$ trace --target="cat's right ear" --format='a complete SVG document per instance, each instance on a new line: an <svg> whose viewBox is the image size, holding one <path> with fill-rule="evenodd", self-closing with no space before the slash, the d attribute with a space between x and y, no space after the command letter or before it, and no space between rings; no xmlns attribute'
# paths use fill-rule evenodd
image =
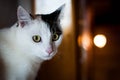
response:
<svg viewBox="0 0 120 80"><path fill-rule="evenodd" d="M19 6L17 10L17 12L18 24L22 27L23 27L28 24L31 20L31 16L29 14L23 7Z"/></svg>

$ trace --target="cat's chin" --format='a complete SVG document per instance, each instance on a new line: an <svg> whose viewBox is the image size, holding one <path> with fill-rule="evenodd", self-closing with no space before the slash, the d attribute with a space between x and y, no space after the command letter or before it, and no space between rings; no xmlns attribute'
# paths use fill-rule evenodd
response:
<svg viewBox="0 0 120 80"><path fill-rule="evenodd" d="M48 55L40 57L42 60L49 60L53 58L55 54L50 54L52 55Z"/></svg>
<svg viewBox="0 0 120 80"><path fill-rule="evenodd" d="M52 59L53 56L45 56L40 59L44 60L48 60Z"/></svg>

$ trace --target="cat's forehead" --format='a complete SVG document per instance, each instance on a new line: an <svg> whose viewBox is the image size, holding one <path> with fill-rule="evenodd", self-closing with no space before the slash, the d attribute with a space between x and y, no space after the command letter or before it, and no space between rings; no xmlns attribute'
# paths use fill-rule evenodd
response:
<svg viewBox="0 0 120 80"><path fill-rule="evenodd" d="M58 20L54 20L54 18L56 16L47 15L43 15L37 14L33 16L32 14L31 16L34 22L40 25L42 25L47 26L51 31L51 27L53 27L53 26L56 27L57 27L57 26L59 23L59 21ZM51 18L52 16L53 18ZM55 25L55 26L54 26L54 25Z"/></svg>
<svg viewBox="0 0 120 80"><path fill-rule="evenodd" d="M39 32L40 33L44 32L45 33L49 33L50 32L49 25L44 22L45 21L39 20L34 20L32 24L31 25L30 24L31 28L30 30L37 33Z"/></svg>
<svg viewBox="0 0 120 80"><path fill-rule="evenodd" d="M41 21L41 20L47 23L51 23L52 24L60 22L58 21L60 20L55 18L57 17L51 14L44 15L42 14L38 14L34 15L30 14L31 18L34 20L36 20Z"/></svg>
<svg viewBox="0 0 120 80"><path fill-rule="evenodd" d="M48 30L52 33L56 33L57 31L58 34L62 34L62 30L60 25L60 21L57 17L56 19L56 15L58 17L56 14L52 14L42 15L44 14L40 15L42 14L36 14L38 15L33 15L35 16L31 15L31 19L32 17L34 24L35 22L35 27L36 25L37 29L40 30L38 29L39 28L40 28L41 31L47 32Z"/></svg>

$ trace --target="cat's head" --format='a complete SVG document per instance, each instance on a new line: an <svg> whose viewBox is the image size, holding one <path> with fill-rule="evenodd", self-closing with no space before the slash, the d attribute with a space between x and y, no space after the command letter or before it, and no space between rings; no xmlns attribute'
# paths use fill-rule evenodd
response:
<svg viewBox="0 0 120 80"><path fill-rule="evenodd" d="M61 12L64 7L64 5L62 6L58 9L52 13L50 14L46 14L34 15L34 16L29 14L25 9L20 6L18 7L17 12L18 21L17 30L17 40L19 48L19 50L27 55L33 55L31 56L35 57L33 56L38 57L41 59L46 60L50 59L56 54L57 50L57 49L59 46L62 40L62 29L60 23L60 18Z"/></svg>

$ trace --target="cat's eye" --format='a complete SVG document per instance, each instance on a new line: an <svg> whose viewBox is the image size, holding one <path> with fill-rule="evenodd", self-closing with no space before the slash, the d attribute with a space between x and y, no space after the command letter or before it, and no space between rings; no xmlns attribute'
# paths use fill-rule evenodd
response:
<svg viewBox="0 0 120 80"><path fill-rule="evenodd" d="M37 43L41 41L41 37L39 35L35 35L32 37L33 41Z"/></svg>
<svg viewBox="0 0 120 80"><path fill-rule="evenodd" d="M52 40L53 41L57 41L59 39L59 35L55 33L54 35L53 33Z"/></svg>

